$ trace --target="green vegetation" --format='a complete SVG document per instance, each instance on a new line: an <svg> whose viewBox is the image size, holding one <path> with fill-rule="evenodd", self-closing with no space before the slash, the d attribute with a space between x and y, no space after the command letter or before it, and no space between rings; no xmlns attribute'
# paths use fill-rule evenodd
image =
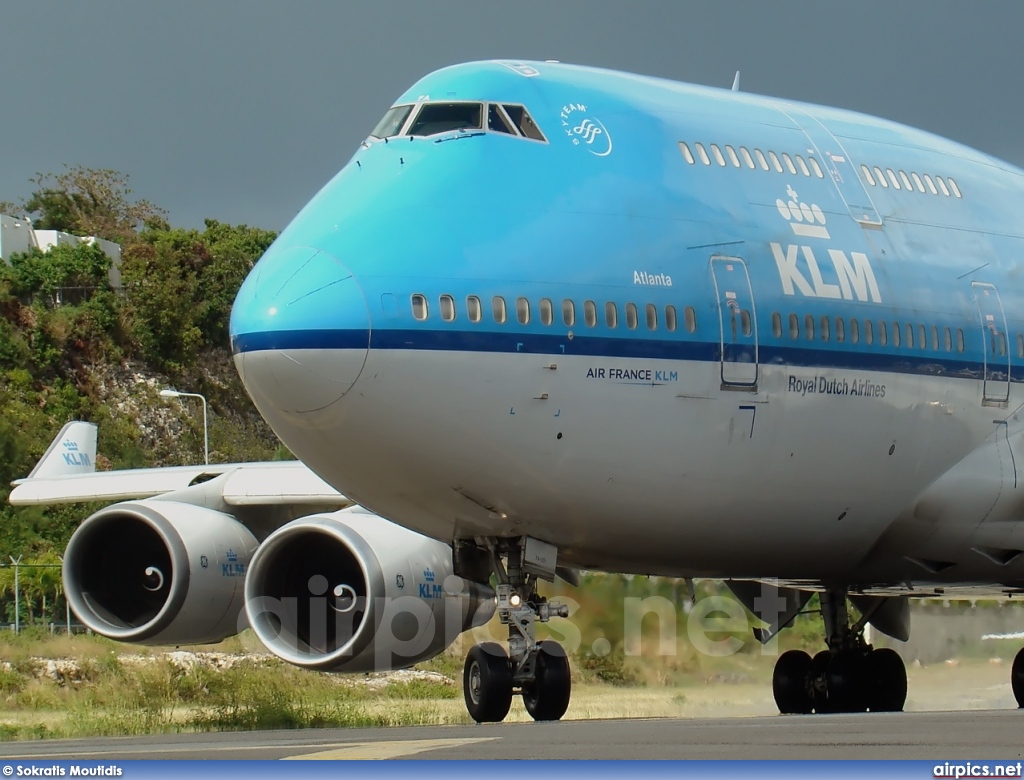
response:
<svg viewBox="0 0 1024 780"><path fill-rule="evenodd" d="M36 226L116 241L122 246L121 289L113 290L108 279L110 260L94 245L58 246L44 253L35 251L11 258L10 265L0 264L0 426L0 560L25 556L27 561L62 552L69 535L91 507L12 508L5 504L10 480L27 475L64 422L77 418L100 424L100 468L121 468L194 462L203 451L201 409L175 403L172 409L156 395L160 387L173 386L204 394L209 400L211 458L222 461L258 460L289 456L251 405L233 369L227 349L229 311L238 285L276 236L272 231L208 220L201 231L170 227L164 211L147 201L134 199L125 174L77 167L31 180L36 189L21 205L5 204L10 210L31 215Z"/></svg>

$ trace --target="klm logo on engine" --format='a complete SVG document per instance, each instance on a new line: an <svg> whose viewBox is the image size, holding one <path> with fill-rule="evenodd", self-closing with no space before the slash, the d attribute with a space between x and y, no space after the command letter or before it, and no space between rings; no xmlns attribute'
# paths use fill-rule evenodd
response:
<svg viewBox="0 0 1024 780"><path fill-rule="evenodd" d="M830 248L825 250L831 265L822 265L811 246L789 244L784 247L779 243L773 241L770 245L779 272L784 294L819 298L852 300L881 303L881 298L876 278L867 255L861 252L851 252ZM799 202L796 191L791 186L786 189L790 201L775 200L779 212L789 223L795 235L808 238L831 239L826 224L826 217L818 205Z"/></svg>
<svg viewBox="0 0 1024 780"><path fill-rule="evenodd" d="M432 569L424 569L423 574L425 582L418 584L418 594L421 599L441 599L443 596L443 585L436 583L436 576Z"/></svg>

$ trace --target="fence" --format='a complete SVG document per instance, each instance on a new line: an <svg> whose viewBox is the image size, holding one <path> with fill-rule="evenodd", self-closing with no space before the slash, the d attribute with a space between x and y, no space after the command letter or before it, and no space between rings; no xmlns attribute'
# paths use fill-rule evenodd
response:
<svg viewBox="0 0 1024 780"><path fill-rule="evenodd" d="M82 627L72 623L72 616L69 605L64 597L60 563L26 563L12 557L9 562L0 565L0 621L6 621L6 627L18 634L27 626L43 626L51 632L66 630L69 634Z"/></svg>

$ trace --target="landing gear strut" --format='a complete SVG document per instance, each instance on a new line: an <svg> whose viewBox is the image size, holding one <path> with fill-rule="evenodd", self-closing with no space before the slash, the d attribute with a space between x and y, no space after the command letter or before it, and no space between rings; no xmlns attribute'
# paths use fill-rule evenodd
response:
<svg viewBox="0 0 1024 780"><path fill-rule="evenodd" d="M776 663L773 678L773 691L776 702L782 713L796 714L817 713L902 711L907 696L907 678L904 663L896 651L886 648L876 649L864 642L863 631L870 613L853 625L849 624L845 589L829 589L821 594L822 614L825 625L828 649L817 654L813 659L804 651L792 650L782 654ZM1024 661L1019 659L1022 673L1021 688L1024 695Z"/></svg>
<svg viewBox="0 0 1024 780"><path fill-rule="evenodd" d="M524 548L531 540L501 540L501 549L496 542L491 548L491 562L499 582L497 589L497 611L501 622L509 628L509 653L498 643L489 642L474 646L468 654L463 674L464 696L469 713L476 722L501 722L508 713L513 695L519 693L529 714L537 721L551 721L561 719L568 707L571 691L571 680L567 656L559 643L549 640L537 642L535 636L535 622L547 622L552 616L568 617L568 607L548 601L536 593L537 573L524 567ZM502 553L507 559L507 567L502 562Z"/></svg>

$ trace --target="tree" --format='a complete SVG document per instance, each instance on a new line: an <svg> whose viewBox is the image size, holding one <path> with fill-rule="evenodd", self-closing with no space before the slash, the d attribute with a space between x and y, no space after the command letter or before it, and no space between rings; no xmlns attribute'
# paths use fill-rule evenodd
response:
<svg viewBox="0 0 1024 780"><path fill-rule="evenodd" d="M138 240L138 231L146 225L167 226L165 211L145 200L132 200L127 175L110 169L96 169L74 166L59 174L39 174L30 181L38 187L21 209L31 215L37 228L59 230L78 235L93 235L125 245Z"/></svg>

